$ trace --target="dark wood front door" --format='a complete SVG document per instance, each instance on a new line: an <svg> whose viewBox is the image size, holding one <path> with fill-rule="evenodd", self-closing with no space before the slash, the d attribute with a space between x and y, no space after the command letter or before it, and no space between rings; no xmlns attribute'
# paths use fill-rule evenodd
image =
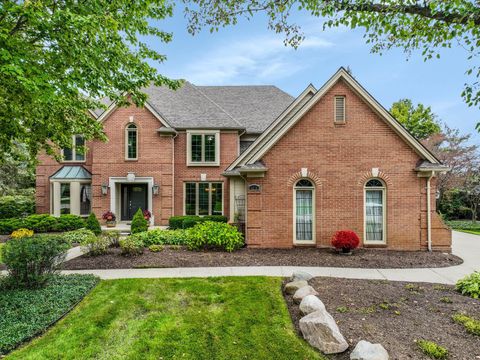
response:
<svg viewBox="0 0 480 360"><path fill-rule="evenodd" d="M147 184L121 184L122 207L121 220L124 221L130 221L133 217L137 210L140 208L143 210L147 209L148 204L147 201Z"/></svg>

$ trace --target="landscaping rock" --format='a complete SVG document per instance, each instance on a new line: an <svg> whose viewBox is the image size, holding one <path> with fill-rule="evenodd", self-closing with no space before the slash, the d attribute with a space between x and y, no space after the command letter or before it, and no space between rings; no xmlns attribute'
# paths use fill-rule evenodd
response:
<svg viewBox="0 0 480 360"><path fill-rule="evenodd" d="M293 281L286 284L284 288L286 294L293 294L299 289L308 285L307 281L303 280L299 280L297 281Z"/></svg>
<svg viewBox="0 0 480 360"><path fill-rule="evenodd" d="M309 295L318 295L318 292L312 287L308 285L301 288L300 288L294 293L293 298L294 302L299 303L303 300L303 298Z"/></svg>
<svg viewBox="0 0 480 360"><path fill-rule="evenodd" d="M323 303L317 296L313 295L306 295L302 300L299 307L300 310L303 315L307 315L313 312L321 310L326 310L324 305Z"/></svg>
<svg viewBox="0 0 480 360"><path fill-rule="evenodd" d="M385 349L381 344L373 344L364 340L359 341L354 349L350 355L350 360L388 360L389 358L388 352Z"/></svg>
<svg viewBox="0 0 480 360"><path fill-rule="evenodd" d="M297 271L292 274L292 281L296 281L303 280L307 281L307 282L313 278L313 277L310 273L303 271Z"/></svg>
<svg viewBox="0 0 480 360"><path fill-rule="evenodd" d="M334 354L343 352L348 348L348 344L343 336L340 332L336 323L332 316L325 310L318 310L318 311L311 313L300 319L299 326L305 340L311 345L326 354Z"/></svg>

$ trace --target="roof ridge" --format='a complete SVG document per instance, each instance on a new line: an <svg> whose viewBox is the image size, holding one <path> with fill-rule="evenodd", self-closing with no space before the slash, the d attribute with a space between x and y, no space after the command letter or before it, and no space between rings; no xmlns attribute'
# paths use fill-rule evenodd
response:
<svg viewBox="0 0 480 360"><path fill-rule="evenodd" d="M209 97L196 86L188 81L185 82L192 86L195 90L196 91L202 95L213 104L217 107L235 122L241 127L244 128L244 126L237 120L232 116L224 109L218 104Z"/></svg>

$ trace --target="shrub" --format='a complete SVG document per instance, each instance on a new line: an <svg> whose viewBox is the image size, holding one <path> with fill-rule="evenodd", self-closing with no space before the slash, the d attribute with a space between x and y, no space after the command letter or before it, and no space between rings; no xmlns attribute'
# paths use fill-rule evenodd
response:
<svg viewBox="0 0 480 360"><path fill-rule="evenodd" d="M66 231L70 231L78 229L83 228L86 226L85 220L81 217L77 215L68 214L64 214L56 218L54 218L56 222L50 231L59 231L61 232Z"/></svg>
<svg viewBox="0 0 480 360"><path fill-rule="evenodd" d="M170 230L181 229L183 225L183 216L173 216L169 218L169 228Z"/></svg>
<svg viewBox="0 0 480 360"><path fill-rule="evenodd" d="M0 234L9 234L16 230L23 228L31 229L36 233L63 231L69 231L85 227L85 222L80 216L72 215L61 215L60 217L56 217L46 214L35 214L22 219L17 218L0 220Z"/></svg>
<svg viewBox="0 0 480 360"><path fill-rule="evenodd" d="M331 242L332 246L339 250L342 250L342 252L347 253L354 249L358 247L360 242L359 238L355 232L348 230L342 230L336 232L332 238Z"/></svg>
<svg viewBox="0 0 480 360"><path fill-rule="evenodd" d="M70 246L62 237L49 235L38 235L31 237L27 237L8 241L2 248L2 261L7 266L8 274L8 283L13 286L26 287L38 287L44 285L57 270L59 265L64 258Z"/></svg>
<svg viewBox="0 0 480 360"><path fill-rule="evenodd" d="M34 231L28 229L22 228L12 232L10 236L11 238L16 239L26 237L31 237L34 235Z"/></svg>
<svg viewBox="0 0 480 360"><path fill-rule="evenodd" d="M144 245L143 243L138 237L134 236L129 236L124 239L120 240L119 243L121 250L121 254L125 256L133 256L142 254L144 250Z"/></svg>
<svg viewBox="0 0 480 360"><path fill-rule="evenodd" d="M157 245L153 244L155 245L151 245L148 247L151 252L160 252L164 250L164 246L162 245Z"/></svg>
<svg viewBox="0 0 480 360"><path fill-rule="evenodd" d="M8 219L0 220L0 233L3 235L7 235L18 229L23 228L25 227L23 223L23 219L14 218L12 219Z"/></svg>
<svg viewBox="0 0 480 360"><path fill-rule="evenodd" d="M84 238L80 244L83 251L87 254L91 256L97 256L102 255L106 253L110 244L110 240L107 237L101 236L98 237L94 235L90 236Z"/></svg>
<svg viewBox="0 0 480 360"><path fill-rule="evenodd" d="M182 229L188 229L192 228L198 224L199 223L204 222L204 218L199 217L195 216L191 216L193 217L188 217L184 219L182 225Z"/></svg>
<svg viewBox="0 0 480 360"><path fill-rule="evenodd" d="M101 228L100 224L94 213L90 213L86 221L86 228L90 230L96 235L100 235L102 231Z"/></svg>
<svg viewBox="0 0 480 360"><path fill-rule="evenodd" d="M84 228L76 230L66 232L62 235L64 239L70 243L70 244L75 243L79 244L83 242L86 239L90 237L95 237L95 235L91 230Z"/></svg>
<svg viewBox="0 0 480 360"><path fill-rule="evenodd" d="M194 226L200 222L207 221L220 222L227 223L228 220L226 216L218 215L211 215L202 217L191 215L187 215L185 216L174 216L169 219L169 227L171 230L178 229L185 229L190 228Z"/></svg>
<svg viewBox="0 0 480 360"><path fill-rule="evenodd" d="M433 359L443 359L447 358L448 354L448 350L445 348L435 343L435 342L423 340L418 340L417 343L418 347L423 351L423 353Z"/></svg>
<svg viewBox="0 0 480 360"><path fill-rule="evenodd" d="M228 218L226 216L220 215L207 215L209 216L205 216L202 218L206 221L221 222L226 223L228 222Z"/></svg>
<svg viewBox="0 0 480 360"><path fill-rule="evenodd" d="M471 297L475 299L480 299L480 272L477 271L459 280L456 284L456 290L463 294Z"/></svg>
<svg viewBox="0 0 480 360"><path fill-rule="evenodd" d="M35 200L34 196L14 195L16 196L4 196L0 197L0 219L19 218L27 216L33 214L35 211Z"/></svg>
<svg viewBox="0 0 480 360"><path fill-rule="evenodd" d="M132 220L131 227L131 234L134 234L147 231L148 229L148 223L143 214L143 210L139 208L135 214Z"/></svg>
<svg viewBox="0 0 480 360"><path fill-rule="evenodd" d="M121 231L115 230L106 230L108 231L103 231L101 235L102 236L108 239L111 246L117 247L119 246L120 232Z"/></svg>
<svg viewBox="0 0 480 360"><path fill-rule="evenodd" d="M480 321L470 317L464 314L456 314L452 317L455 322L460 324L464 326L464 327L467 331L468 332L475 335L480 336Z"/></svg>
<svg viewBox="0 0 480 360"><path fill-rule="evenodd" d="M36 233L41 233L48 232L53 230L58 220L54 217L50 215L46 214L34 214L36 215L31 215L23 219L23 227L33 230Z"/></svg>
<svg viewBox="0 0 480 360"><path fill-rule="evenodd" d="M194 227L188 231L187 246L192 250L197 250L210 248L215 249L222 249L230 252L243 246L244 244L243 236L235 227L225 223L207 221L205 222L199 223Z"/></svg>
<svg viewBox="0 0 480 360"><path fill-rule="evenodd" d="M149 247L151 245L185 245L187 242L187 238L188 232L182 229L174 230L167 230L156 229L143 232L131 235L141 240L145 247Z"/></svg>

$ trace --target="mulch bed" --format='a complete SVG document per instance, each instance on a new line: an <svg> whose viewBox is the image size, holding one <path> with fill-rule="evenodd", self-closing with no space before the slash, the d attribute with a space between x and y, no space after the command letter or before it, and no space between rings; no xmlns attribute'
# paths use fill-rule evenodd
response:
<svg viewBox="0 0 480 360"><path fill-rule="evenodd" d="M382 344L389 353L391 359L430 359L418 349L415 340L423 339L433 341L449 350L449 359L480 359L480 337L467 333L463 326L453 322L452 315L462 312L473 318L480 319L480 301L461 295L455 291L453 286L424 283L411 284L403 282L394 282L374 280L359 280L328 278L313 278L309 283L316 289L328 312L333 316L350 347L346 352L329 357L336 360L346 360L358 341L363 340ZM298 322L301 316L298 305L293 303L292 295L285 295L292 319L299 334Z"/></svg>
<svg viewBox="0 0 480 360"><path fill-rule="evenodd" d="M143 255L132 257L125 257L120 254L120 248L111 248L106 255L94 257L84 256L71 260L64 264L64 268L72 270L83 269L157 268L192 267L248 266L311 266L334 267L383 268L444 267L461 264L462 260L454 255L437 252L432 253L424 252L406 252L382 250L370 250L359 249L351 256L340 255L329 249L305 248L281 249L266 249L244 248L231 253L216 251L190 251L185 248L176 248L166 247L163 251L154 253L146 249Z"/></svg>

